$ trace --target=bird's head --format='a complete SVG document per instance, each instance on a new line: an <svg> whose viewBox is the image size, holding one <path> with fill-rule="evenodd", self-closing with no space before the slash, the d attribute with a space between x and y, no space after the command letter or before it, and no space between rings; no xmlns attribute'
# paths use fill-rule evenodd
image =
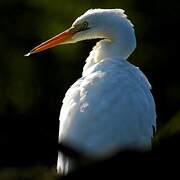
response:
<svg viewBox="0 0 180 180"><path fill-rule="evenodd" d="M26 56L36 53L61 44L75 43L76 42L89 39L107 39L111 42L112 41L116 41L117 43L121 43L129 54L134 50L136 46L136 42L133 25L132 24L127 18L128 17L124 14L124 10L120 9L90 9L82 15L76 19L70 28L63 32L48 40L32 49Z"/></svg>

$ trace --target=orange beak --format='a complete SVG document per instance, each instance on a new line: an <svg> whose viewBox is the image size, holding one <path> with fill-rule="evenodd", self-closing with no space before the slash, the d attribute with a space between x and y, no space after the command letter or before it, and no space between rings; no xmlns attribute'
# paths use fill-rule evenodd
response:
<svg viewBox="0 0 180 180"><path fill-rule="evenodd" d="M25 54L25 56L28 56L32 54L40 52L53 47L63 43L68 40L71 39L71 38L74 34L75 33L73 28L71 28L59 34L44 42L32 49L29 53Z"/></svg>

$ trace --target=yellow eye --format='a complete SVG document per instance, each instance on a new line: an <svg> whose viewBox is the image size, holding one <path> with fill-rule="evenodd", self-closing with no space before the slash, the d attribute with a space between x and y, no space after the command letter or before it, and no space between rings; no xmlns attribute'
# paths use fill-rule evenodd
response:
<svg viewBox="0 0 180 180"><path fill-rule="evenodd" d="M84 22L80 24L76 24L75 27L75 28L77 32L82 31L89 29L88 25L89 25L87 21L84 21Z"/></svg>
<svg viewBox="0 0 180 180"><path fill-rule="evenodd" d="M88 29L88 22L86 21L82 23L82 29L84 30Z"/></svg>

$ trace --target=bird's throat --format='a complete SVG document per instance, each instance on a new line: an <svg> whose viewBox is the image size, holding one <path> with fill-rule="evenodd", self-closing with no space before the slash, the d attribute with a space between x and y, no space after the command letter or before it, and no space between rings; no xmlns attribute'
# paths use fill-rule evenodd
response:
<svg viewBox="0 0 180 180"><path fill-rule="evenodd" d="M83 69L83 74L86 74L86 72L89 68L95 64L100 63L102 60L114 58L118 58L124 59L121 54L121 45L118 43L112 41L108 39L103 39L96 43L96 44L93 48L88 57L86 60L86 63Z"/></svg>

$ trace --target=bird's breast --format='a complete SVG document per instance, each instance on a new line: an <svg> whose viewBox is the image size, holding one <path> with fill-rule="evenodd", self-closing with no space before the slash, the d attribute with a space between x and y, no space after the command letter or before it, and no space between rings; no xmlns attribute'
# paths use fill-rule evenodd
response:
<svg viewBox="0 0 180 180"><path fill-rule="evenodd" d="M73 84L67 92L63 101L63 104L60 115L60 127L59 140L64 141L81 151L91 155L102 155L117 149L121 146L123 147L134 146L143 146L150 144L150 140L152 135L152 126L155 117L154 102L150 92L147 80L138 69L129 63L118 59L106 59L91 66L83 77Z"/></svg>

